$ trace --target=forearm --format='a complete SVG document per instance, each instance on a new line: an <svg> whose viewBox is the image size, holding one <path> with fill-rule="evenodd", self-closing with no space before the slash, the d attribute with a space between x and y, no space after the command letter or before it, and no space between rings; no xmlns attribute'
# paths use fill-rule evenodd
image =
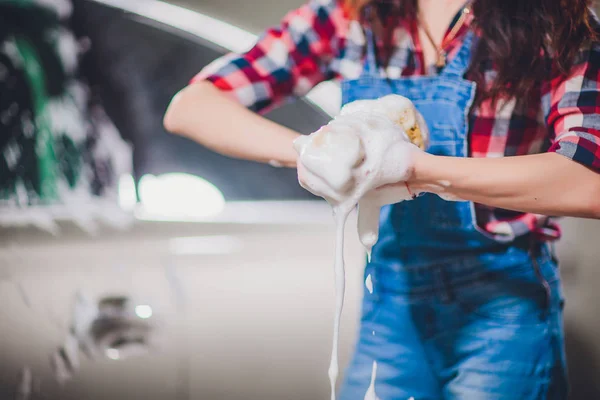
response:
<svg viewBox="0 0 600 400"><path fill-rule="evenodd" d="M215 151L228 156L262 162L276 162L287 167L296 167L296 154L292 145L293 141L299 134L264 118L248 110L244 107L226 96L209 82L204 82L191 85L180 92L172 101L165 115L164 121L165 127L168 131L187 137Z"/></svg>
<svg viewBox="0 0 600 400"><path fill-rule="evenodd" d="M410 184L417 191L426 191L501 208L554 216L569 216L589 218L600 218L600 175L584 166L555 153L499 158L463 158L432 156L423 154L416 157L414 172Z"/></svg>

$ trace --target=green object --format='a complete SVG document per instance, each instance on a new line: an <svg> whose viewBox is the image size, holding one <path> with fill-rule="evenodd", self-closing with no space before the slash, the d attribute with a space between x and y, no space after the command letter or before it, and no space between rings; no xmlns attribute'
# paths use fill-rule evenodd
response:
<svg viewBox="0 0 600 400"><path fill-rule="evenodd" d="M27 76L32 98L37 131L35 149L38 158L37 160L39 172L40 187L40 199L42 203L47 203L53 201L58 200L56 154L55 156L50 117L47 111L47 107L48 101L47 97L44 72L40 61L33 46L24 38L16 38L16 45L22 58L24 70Z"/></svg>
<svg viewBox="0 0 600 400"><path fill-rule="evenodd" d="M122 139L89 86L79 68L80 54L75 36L69 29L70 3L66 0L0 0L0 226L4 220L16 222L15 216L23 216L22 221L42 217L43 221L53 220L57 214L64 218L72 217L79 220L93 219L98 214L112 218L107 210L118 209L118 182L122 174L131 174L131 148ZM35 212L27 214L29 208L36 208Z"/></svg>

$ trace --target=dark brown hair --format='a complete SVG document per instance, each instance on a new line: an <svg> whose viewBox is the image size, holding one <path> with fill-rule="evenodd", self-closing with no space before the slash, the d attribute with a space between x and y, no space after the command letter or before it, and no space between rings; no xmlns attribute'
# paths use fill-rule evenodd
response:
<svg viewBox="0 0 600 400"><path fill-rule="evenodd" d="M598 29L596 21L590 8L592 0L473 0L471 5L474 16L475 28L480 32L482 39L475 50L470 69L470 76L480 85L480 96L495 99L500 96L523 98L549 74L567 74L575 63L578 52L585 43L598 41ZM418 11L418 0L387 0L387 4L395 2L398 15L402 18L414 19ZM356 18L364 17L363 9L370 3L384 3L379 0L345 0L345 5L351 17ZM485 86L483 72L485 64L491 62L498 73L490 86ZM371 20L381 24L381 19L375 14ZM391 38L383 38L383 43L389 43Z"/></svg>

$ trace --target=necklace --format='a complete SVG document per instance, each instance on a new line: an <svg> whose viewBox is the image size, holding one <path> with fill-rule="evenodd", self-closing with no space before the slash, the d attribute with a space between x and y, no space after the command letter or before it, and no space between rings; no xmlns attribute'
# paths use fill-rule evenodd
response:
<svg viewBox="0 0 600 400"><path fill-rule="evenodd" d="M443 39L442 43L438 46L432 36L430 29L419 14L418 21L428 39L436 50L437 55L436 64L435 62L436 67L440 69L446 66L447 60L447 54L445 50L447 44L453 40L458 32L463 26L468 16L471 12L470 5L470 1L462 10L461 14L458 20L454 25L448 35Z"/></svg>

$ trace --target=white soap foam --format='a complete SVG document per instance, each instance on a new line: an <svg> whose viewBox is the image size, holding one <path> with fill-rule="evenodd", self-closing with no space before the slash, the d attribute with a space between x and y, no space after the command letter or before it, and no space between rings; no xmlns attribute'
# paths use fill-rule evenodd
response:
<svg viewBox="0 0 600 400"><path fill-rule="evenodd" d="M282 168L285 166L282 163L276 160L270 160L268 164L273 167L276 168Z"/></svg>
<svg viewBox="0 0 600 400"><path fill-rule="evenodd" d="M335 215L337 225L336 234L336 245L335 266L336 306L334 321L332 351L328 373L331 387L331 400L336 400L336 384L339 373L338 351L339 345L339 336L341 316L344 302L345 288L345 268L343 255L344 233L344 229L348 213L344 213Z"/></svg>
<svg viewBox="0 0 600 400"><path fill-rule="evenodd" d="M339 372L338 361L338 347L340 323L344 300L345 280L343 249L345 223L350 212L358 205L358 230L360 239L370 257L371 249L378 239L380 207L413 197L403 185L395 185L380 189L384 185L400 182L408 178L413 155L419 148L412 144L406 130L423 134L419 139L425 144L428 137L427 129L420 115L409 100L400 96L392 95L376 100L362 100L348 104L342 109L341 114L320 130L308 136L301 136L294 143L304 175L303 186L312 193L326 199L332 206L337 226L336 235L335 279L336 287L336 311L334 321L333 344L329 373L331 388L331 400L336 400L336 383ZM372 281L369 274L365 283L369 292L373 292ZM368 400L376 400L373 387L373 396Z"/></svg>
<svg viewBox="0 0 600 400"><path fill-rule="evenodd" d="M375 390L375 384L377 372L377 362L375 361L373 362L371 380L370 385L365 395L364 400L380 400L377 396Z"/></svg>
<svg viewBox="0 0 600 400"><path fill-rule="evenodd" d="M373 294L373 285L371 275L369 274L366 279L365 281L365 285L370 294Z"/></svg>

